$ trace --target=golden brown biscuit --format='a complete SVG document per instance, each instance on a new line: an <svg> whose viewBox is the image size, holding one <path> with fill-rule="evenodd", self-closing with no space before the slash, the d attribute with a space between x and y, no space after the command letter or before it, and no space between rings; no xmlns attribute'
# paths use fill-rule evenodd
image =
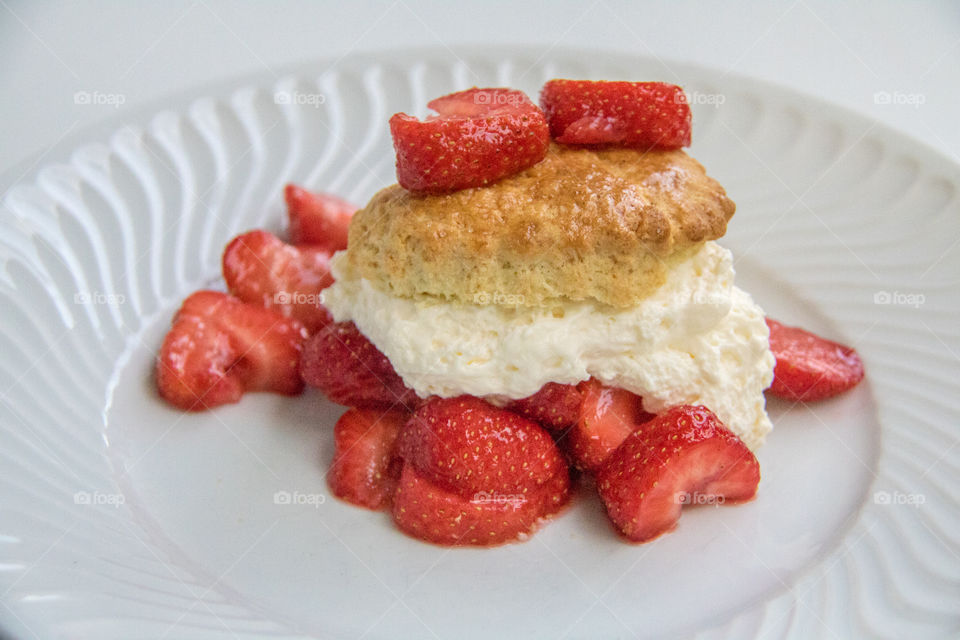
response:
<svg viewBox="0 0 960 640"><path fill-rule="evenodd" d="M440 195L415 195L395 185L379 191L365 208L355 214L350 228L347 258L342 261L346 276L366 278L380 289L398 296L430 295L456 301L541 306L567 300L594 300L620 308L634 305L664 282L668 264L686 256L705 241L721 238L736 207L719 184L707 175L701 165L682 151L586 150L553 145L542 163L490 186Z"/></svg>

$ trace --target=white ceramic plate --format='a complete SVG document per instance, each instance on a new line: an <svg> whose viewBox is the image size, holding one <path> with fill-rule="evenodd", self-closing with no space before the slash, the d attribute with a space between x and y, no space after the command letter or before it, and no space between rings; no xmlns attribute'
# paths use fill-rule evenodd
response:
<svg viewBox="0 0 960 640"><path fill-rule="evenodd" d="M519 50L423 51L316 63L280 79L256 78L118 129L108 140L82 146L64 163L47 166L8 193L0 213L0 434L0 624L18 637L67 638L439 638L776 637L937 637L960 631L960 517L958 491L960 252L960 169L929 149L858 115L771 85L693 67L622 56L555 50L546 55ZM688 509L677 532L645 546L627 546L614 535L590 493L527 543L489 550L436 548L400 535L385 516L353 508L328 497L324 478L338 409L311 392L293 400L261 393L206 414L186 415L167 407L154 394L150 363L175 307L188 292L217 282L220 251L230 237L251 227L283 227L281 185L290 180L361 202L395 178L386 118L401 110L423 115L428 98L473 85L510 85L535 95L544 80L557 76L665 80L684 84L694 101L694 154L740 205L724 243L737 255L738 280L772 315L857 346L867 365L867 381L847 396L811 406L770 402L775 429L759 456L764 475L758 500L744 506Z"/></svg>

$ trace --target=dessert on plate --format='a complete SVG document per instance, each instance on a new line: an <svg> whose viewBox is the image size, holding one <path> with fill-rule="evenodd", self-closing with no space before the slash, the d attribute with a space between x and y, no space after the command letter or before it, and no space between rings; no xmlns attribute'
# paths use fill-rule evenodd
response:
<svg viewBox="0 0 960 640"><path fill-rule="evenodd" d="M574 483L592 481L617 532L628 541L647 542L676 527L683 505L751 500L757 492L761 472L754 453L773 428L765 409L765 392L800 402L829 398L858 384L864 371L855 350L767 318L747 293L735 286L732 254L719 243L736 208L724 190L683 148L691 143L691 113L681 88L665 83L552 80L542 89L539 106L518 90L476 88L435 99L428 105L438 114L422 120L398 113L389 121L397 158L398 183L381 190L360 210L333 196L288 186L285 193L291 220L290 242L258 229L234 238L223 253L223 272L229 293L197 292L180 309L158 357L157 380L161 396L179 408L198 411L238 400L244 391L300 392L303 382L348 408L334 428L335 457L326 477L335 495L361 507L390 510L397 527L410 535L436 544L486 546L524 539L568 504Z"/></svg>

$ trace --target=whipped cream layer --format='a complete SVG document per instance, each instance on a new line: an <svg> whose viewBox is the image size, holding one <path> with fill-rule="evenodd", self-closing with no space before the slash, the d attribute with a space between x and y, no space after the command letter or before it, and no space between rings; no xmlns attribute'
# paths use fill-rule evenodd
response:
<svg viewBox="0 0 960 640"><path fill-rule="evenodd" d="M469 394L499 401L530 396L548 382L576 383L592 376L609 385L624 388L642 396L645 409L653 414L679 404L702 404L716 413L752 450L761 444L772 426L765 411L764 391L773 379L774 358L769 349L764 314L747 293L735 287L731 252L709 241L689 259L672 267L665 284L635 307L621 310L588 302L571 302L544 308L455 303L429 298L403 298L384 293L363 278L350 278L340 267L342 253L334 257L332 265L336 282L324 292L324 302L337 321L351 321L387 356L397 372L421 397ZM491 292L477 301L509 300L510 292Z"/></svg>

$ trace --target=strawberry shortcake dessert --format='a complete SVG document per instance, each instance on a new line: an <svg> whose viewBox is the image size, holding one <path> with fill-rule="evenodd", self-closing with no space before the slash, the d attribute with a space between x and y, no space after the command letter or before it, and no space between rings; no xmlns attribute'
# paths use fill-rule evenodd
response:
<svg viewBox="0 0 960 640"><path fill-rule="evenodd" d="M682 150L691 141L691 113L681 87L662 83L552 80L542 88L539 106L518 90L474 88L429 102L436 115L422 120L398 113L389 122L397 158L398 184L386 187L359 211L340 199L287 186L290 242L263 231L249 231L230 242L222 260L228 292L198 291L183 304L157 358L157 381L161 396L182 409L199 410L238 400L245 390L298 393L305 382L348 409L334 427L335 454L327 476L331 490L345 501L371 509L389 509L400 530L435 544L486 546L524 539L568 504L574 483L594 485L615 529L627 541L646 542L676 527L684 504L750 501L757 491L761 471L754 455L773 427L765 409L765 392L805 403L835 395L859 383L864 370L855 350L769 319L747 293L736 287L732 254L720 244L736 206L699 163Z"/></svg>

